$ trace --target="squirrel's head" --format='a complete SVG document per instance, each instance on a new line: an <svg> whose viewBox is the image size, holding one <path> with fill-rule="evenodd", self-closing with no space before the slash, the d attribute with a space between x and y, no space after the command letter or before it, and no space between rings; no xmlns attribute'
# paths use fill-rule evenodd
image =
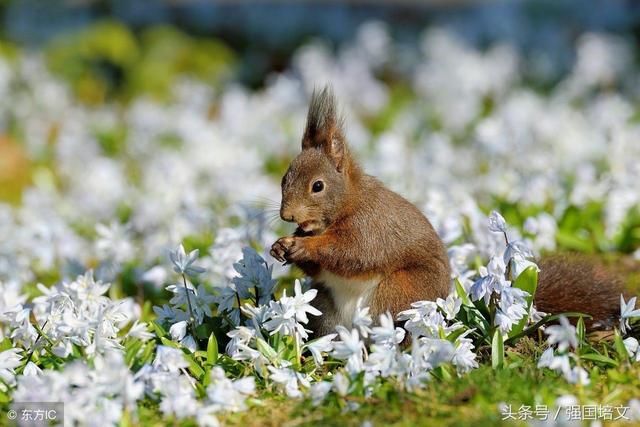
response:
<svg viewBox="0 0 640 427"><path fill-rule="evenodd" d="M336 112L335 100L332 91L328 86L321 91L313 93L308 114L306 127L302 141L302 151L292 162L282 181L282 199L280 215L283 220L297 223L302 230L310 234L320 234L336 220L345 205L345 201L348 196L350 180L357 167L352 163L344 136L341 119Z"/></svg>

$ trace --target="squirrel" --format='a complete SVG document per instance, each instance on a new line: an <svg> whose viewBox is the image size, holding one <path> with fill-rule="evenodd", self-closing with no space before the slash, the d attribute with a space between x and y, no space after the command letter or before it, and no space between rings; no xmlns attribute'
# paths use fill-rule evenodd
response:
<svg viewBox="0 0 640 427"><path fill-rule="evenodd" d="M309 327L316 337L332 333L338 324L350 327L360 298L362 307L368 307L374 319L388 311L395 319L398 312L409 309L412 302L448 297L451 285L451 271L445 246L429 221L419 209L400 195L388 189L376 178L365 173L351 155L344 133L343 120L337 113L335 98L329 86L319 92L313 91L302 141L302 150L290 165L281 182L282 196L280 215L284 221L296 223L298 227L293 235L280 238L271 247L271 255L281 262L293 263L312 279L312 285L318 292L312 304L324 314L311 320ZM619 313L620 282L602 268L577 257L556 257L540 261L539 285L533 300L538 310L548 313L579 312L591 315L592 319L584 321L588 327L611 325Z"/></svg>

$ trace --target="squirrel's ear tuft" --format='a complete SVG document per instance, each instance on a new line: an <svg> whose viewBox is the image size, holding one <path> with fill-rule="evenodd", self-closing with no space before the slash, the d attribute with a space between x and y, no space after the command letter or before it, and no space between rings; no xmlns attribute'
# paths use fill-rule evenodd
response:
<svg viewBox="0 0 640 427"><path fill-rule="evenodd" d="M311 100L307 119L306 128L303 136L302 145L302 149L315 148L320 148L329 156L339 171L343 169L346 156L346 144L343 133L343 121L337 112L335 98L331 86L326 86L319 92L314 90Z"/></svg>

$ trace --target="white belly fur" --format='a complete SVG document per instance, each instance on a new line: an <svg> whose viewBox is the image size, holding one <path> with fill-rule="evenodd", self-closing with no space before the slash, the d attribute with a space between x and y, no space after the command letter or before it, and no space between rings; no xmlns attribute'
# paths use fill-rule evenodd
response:
<svg viewBox="0 0 640 427"><path fill-rule="evenodd" d="M352 328L352 322L357 306L358 299L362 297L361 307L368 307L375 290L383 278L377 276L366 280L347 278L336 275L326 270L322 270L320 274L315 277L315 281L323 283L332 292L333 301L337 311L337 317L338 323L348 328Z"/></svg>

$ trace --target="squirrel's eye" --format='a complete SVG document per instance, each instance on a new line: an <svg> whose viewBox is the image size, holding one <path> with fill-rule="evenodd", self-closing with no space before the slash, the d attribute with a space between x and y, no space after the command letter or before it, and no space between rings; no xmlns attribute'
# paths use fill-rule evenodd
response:
<svg viewBox="0 0 640 427"><path fill-rule="evenodd" d="M321 192L324 188L324 184L323 181L320 180L313 182L312 191L315 193Z"/></svg>

